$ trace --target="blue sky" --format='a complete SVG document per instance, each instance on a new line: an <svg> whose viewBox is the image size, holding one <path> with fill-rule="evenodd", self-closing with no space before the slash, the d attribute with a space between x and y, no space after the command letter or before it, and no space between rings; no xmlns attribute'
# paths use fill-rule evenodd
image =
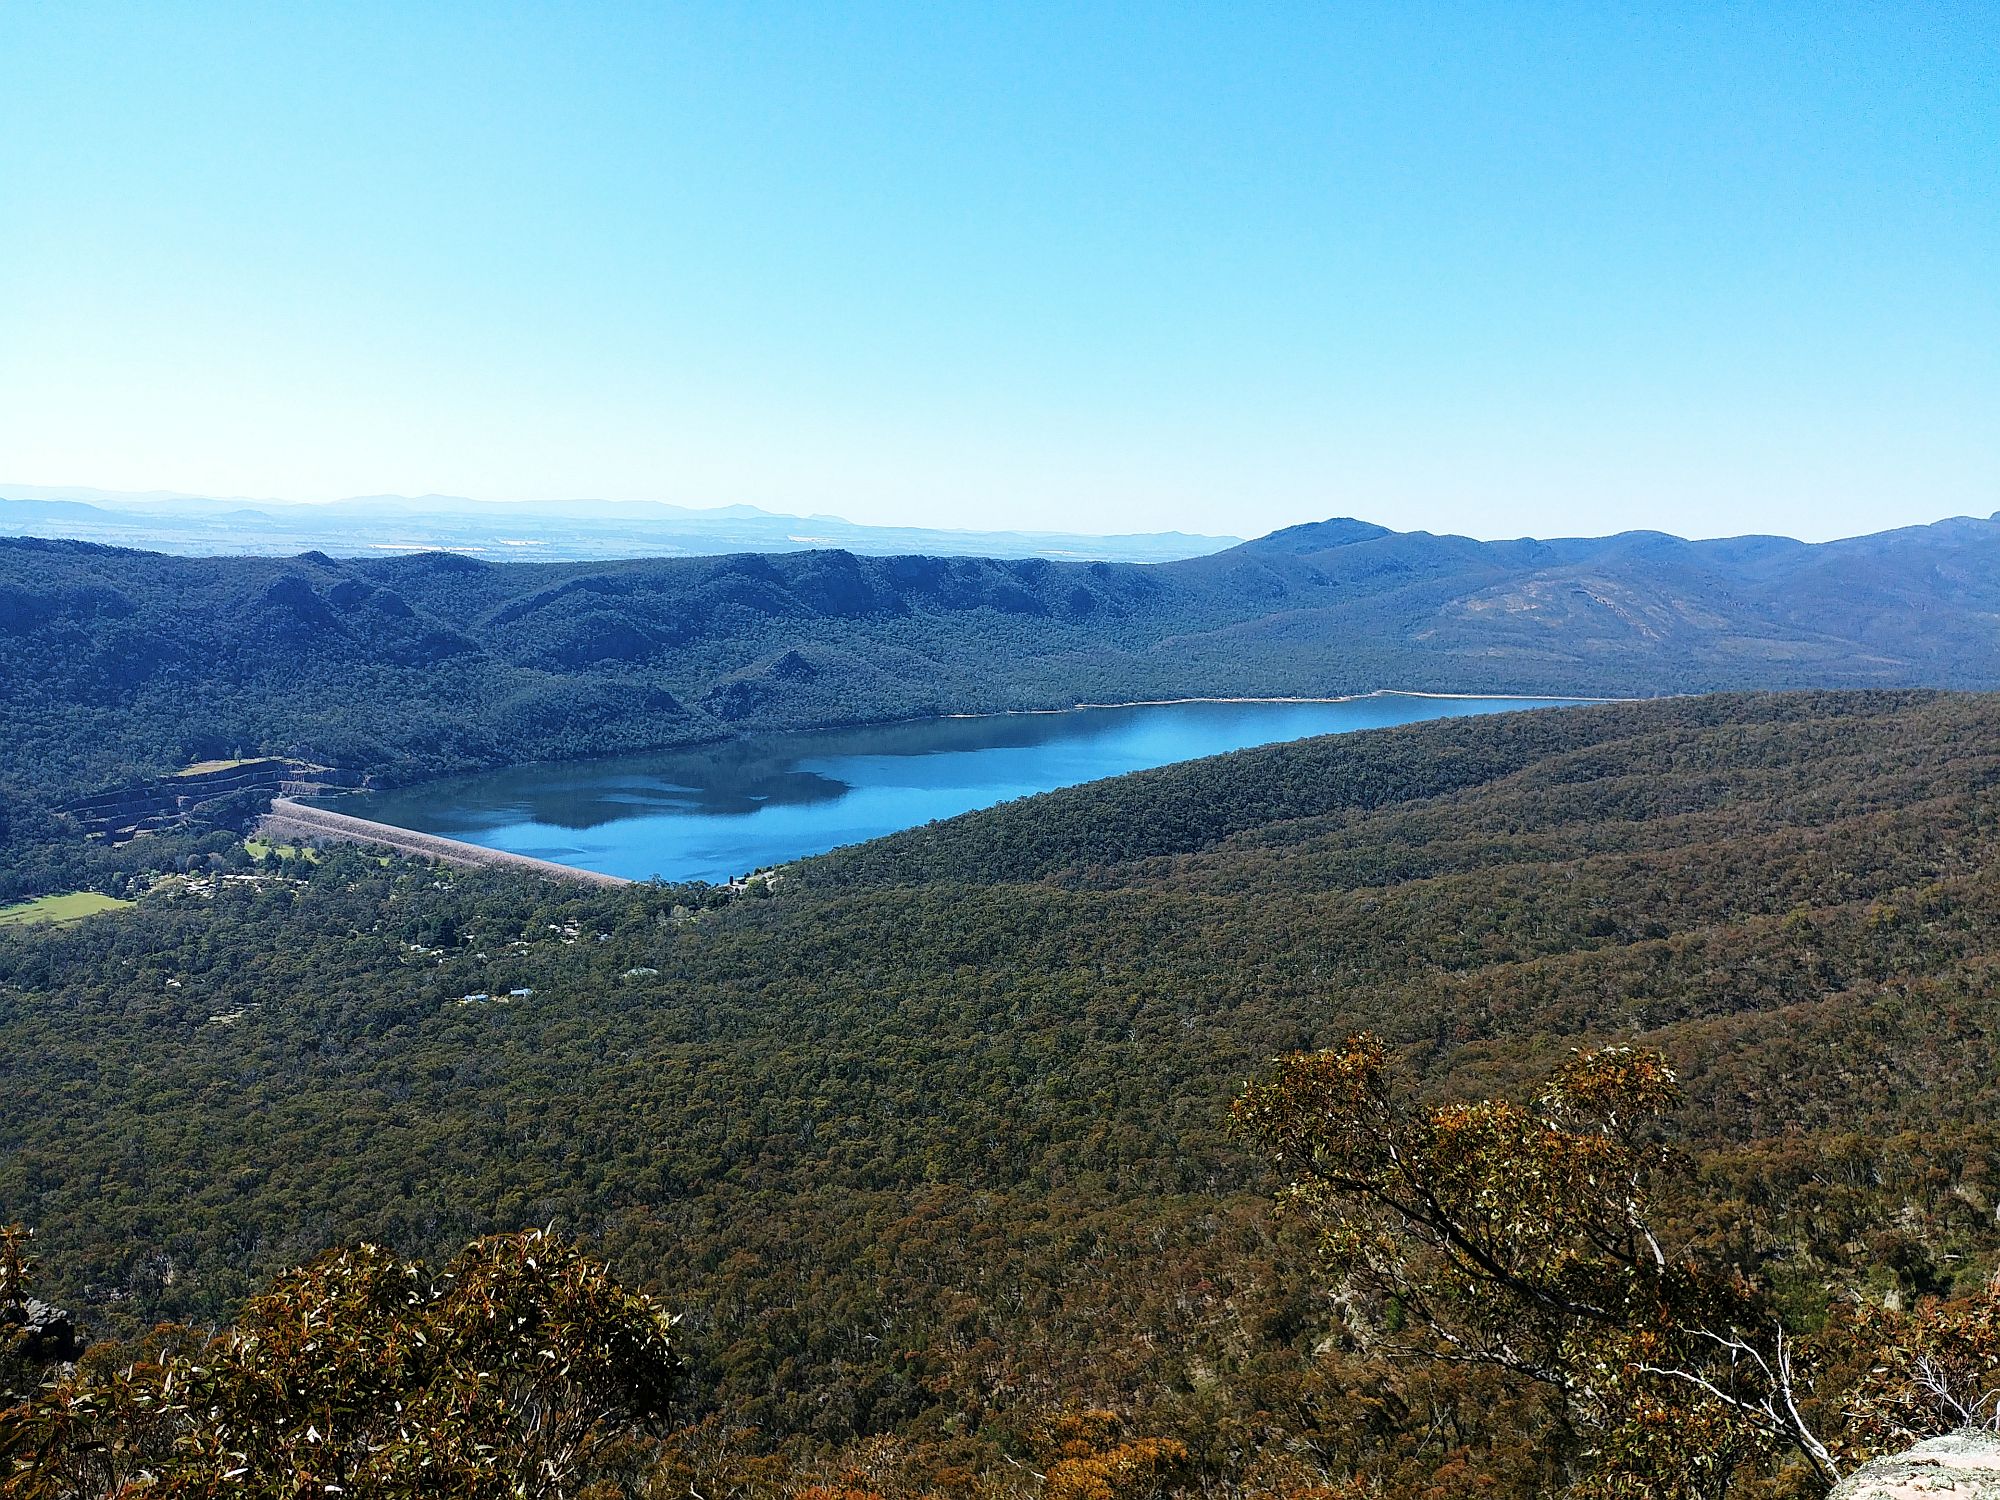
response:
<svg viewBox="0 0 2000 1500"><path fill-rule="evenodd" d="M1829 536L2000 508L2000 7L1975 5L1237 4L878 5L0 4L0 480L306 498L389 491L751 504L879 522L1250 533L1333 514L1484 536L1660 529Z"/></svg>

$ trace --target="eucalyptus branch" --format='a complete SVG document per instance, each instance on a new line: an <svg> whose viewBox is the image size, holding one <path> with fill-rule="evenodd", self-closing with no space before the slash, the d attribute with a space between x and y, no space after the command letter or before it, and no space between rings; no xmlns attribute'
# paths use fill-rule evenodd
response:
<svg viewBox="0 0 2000 1500"><path fill-rule="evenodd" d="M1731 1394L1703 1375L1687 1369L1643 1363L1633 1366L1641 1373L1694 1385L1723 1406L1755 1419L1796 1448L1818 1474L1830 1481L1840 1478L1839 1462L1806 1422L1797 1405L1791 1341L1781 1327L1774 1331L1774 1363L1738 1333L1726 1335L1695 1327L1690 1333L1713 1342L1735 1359L1747 1358L1763 1378L1765 1394L1754 1401Z"/></svg>

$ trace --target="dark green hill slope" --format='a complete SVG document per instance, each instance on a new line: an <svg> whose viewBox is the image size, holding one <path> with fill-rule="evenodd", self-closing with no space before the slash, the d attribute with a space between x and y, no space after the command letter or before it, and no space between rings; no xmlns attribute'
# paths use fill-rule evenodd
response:
<svg viewBox="0 0 2000 1500"><path fill-rule="evenodd" d="M1264 1173L1225 1138L1226 1100L1269 1055L1375 1027L1439 1094L1514 1089L1575 1043L1625 1038L1666 1049L1689 1084L1684 1129L1700 1165L1674 1209L1680 1233L1811 1307L1842 1286L1903 1293L1984 1279L2000 1254L2000 1047L1993 979L2000 949L2000 697L1914 694L1705 698L1432 724L1222 758L1053 795L805 866L772 897L675 912L688 892L573 893L501 877L404 872L343 854L289 882L155 890L132 911L64 931L0 929L0 1216L33 1222L59 1294L113 1326L220 1314L260 1276L329 1244L366 1236L432 1253L484 1230L553 1222L585 1233L684 1308L704 1408L795 1448L893 1431L979 1464L1056 1402L1105 1402L1190 1439L1208 1476L1236 1484L1259 1454L1310 1451L1329 1473L1372 1472L1391 1496L1453 1485L1535 1495L1533 1423L1489 1388L1410 1387L1342 1347L1336 1307L1307 1289L1300 1245L1271 1238ZM509 1005L460 999L530 988Z"/></svg>
<svg viewBox="0 0 2000 1500"><path fill-rule="evenodd" d="M586 564L488 564L439 553L381 560L172 558L72 543L0 541L0 708L7 726L0 772L43 792L238 749L289 753L407 776L449 768L682 744L739 732L963 711L1173 696L1335 694L1381 688L1622 696L1745 687L2000 686L2000 523L1960 521L1815 547L1768 537L1692 543L1650 533L1583 540L1483 543L1339 521L1292 529L1214 556L1155 566L804 553Z"/></svg>
<svg viewBox="0 0 2000 1500"><path fill-rule="evenodd" d="M1603 770L1595 749L1577 750L1578 724L1590 724L1590 743L1617 741L1622 752L1620 820L1658 815L1655 803L1630 799L1654 777L1684 772L1690 731L1727 729L1728 774L1740 789L1731 798L1751 801L1767 785L1762 771L1814 758L1845 775L1873 772L1885 780L1912 755L1929 760L1931 749L1905 745L1897 711L1959 700L1915 694L1721 696L1683 700L1665 713L1655 704L1604 705L1587 714L1557 709L1455 720L1281 744L1186 762L1030 797L837 851L797 867L815 885L888 885L1100 877L1105 867L1131 861L1206 851L1232 836L1263 829L1268 837L1297 837L1301 829L1352 823L1362 843L1376 836L1375 812L1399 820L1409 804L1494 792L1518 774L1538 785L1571 774L1600 794ZM1851 713L1856 701L1875 710L1864 719ZM1838 749L1821 741L1837 731Z"/></svg>

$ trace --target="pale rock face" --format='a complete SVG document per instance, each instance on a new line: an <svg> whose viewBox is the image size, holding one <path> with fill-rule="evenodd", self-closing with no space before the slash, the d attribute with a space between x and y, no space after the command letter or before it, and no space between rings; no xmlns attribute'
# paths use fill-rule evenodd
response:
<svg viewBox="0 0 2000 1500"><path fill-rule="evenodd" d="M1903 1454L1871 1462L1845 1479L1832 1492L1828 1500L1958 1500L2000 1500L2000 1437L1990 1432L1968 1431L1925 1440Z"/></svg>

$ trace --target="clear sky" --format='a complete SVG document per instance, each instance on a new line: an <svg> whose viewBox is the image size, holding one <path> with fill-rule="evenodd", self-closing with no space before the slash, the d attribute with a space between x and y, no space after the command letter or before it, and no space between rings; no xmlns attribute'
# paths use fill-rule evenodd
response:
<svg viewBox="0 0 2000 1500"><path fill-rule="evenodd" d="M1227 3L536 5L0 2L0 480L303 498L431 490L505 500L596 496L837 513L864 522L1252 533L1332 513L1491 537L1657 527L1696 536L1764 529L1817 538L2000 508L2000 6L1992 4Z"/></svg>

